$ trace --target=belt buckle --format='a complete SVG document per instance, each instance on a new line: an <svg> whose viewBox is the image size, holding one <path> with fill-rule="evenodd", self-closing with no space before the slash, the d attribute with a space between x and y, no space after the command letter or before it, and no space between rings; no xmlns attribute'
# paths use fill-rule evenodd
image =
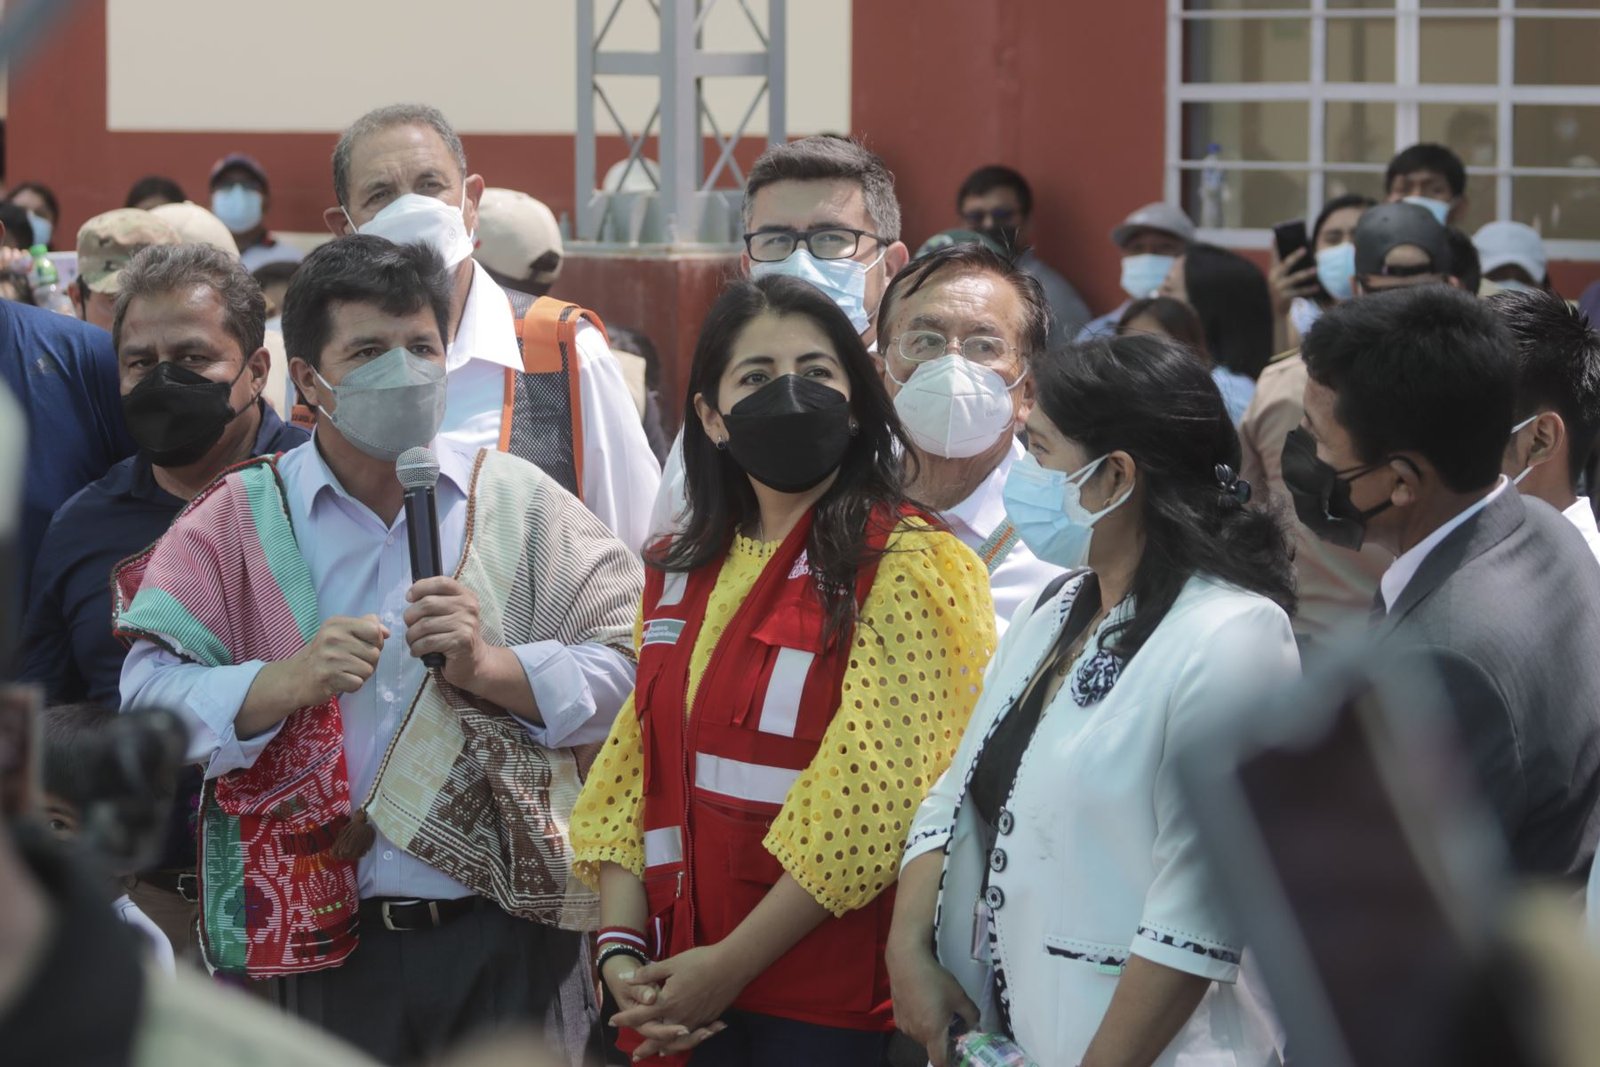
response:
<svg viewBox="0 0 1600 1067"><path fill-rule="evenodd" d="M176 879L175 890L182 900L190 904L198 904L200 900L199 884L197 874L192 872L184 872L177 875Z"/></svg>
<svg viewBox="0 0 1600 1067"><path fill-rule="evenodd" d="M384 927L391 932L413 932L424 927L396 925L392 907L412 907L425 903L420 900L398 901L386 901L382 902L380 910ZM427 908L432 927L436 928L441 924L437 901L426 901Z"/></svg>

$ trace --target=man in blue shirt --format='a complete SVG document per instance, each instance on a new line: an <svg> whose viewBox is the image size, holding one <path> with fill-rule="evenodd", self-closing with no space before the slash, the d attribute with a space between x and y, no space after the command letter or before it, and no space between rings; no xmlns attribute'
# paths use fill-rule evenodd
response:
<svg viewBox="0 0 1600 1067"><path fill-rule="evenodd" d="M114 463L133 452L135 445L127 434L119 401L117 362L109 334L75 319L18 303L0 300L0 379L13 391L29 421L30 433L17 565L19 605L29 603L29 575L51 517L67 498L103 474Z"/></svg>
<svg viewBox="0 0 1600 1067"><path fill-rule="evenodd" d="M284 424L261 397L271 359L263 343L266 306L259 286L235 259L205 245L161 245L143 250L123 272L112 331L121 375L119 414L124 414L139 451L73 496L56 514L37 558L23 649L22 679L43 685L49 704L90 699L116 708L125 647L112 635L110 581L112 567L158 540L185 504L226 468L253 455L286 451L307 439L305 431ZM176 898L181 875L193 873L194 849L186 824L194 808L182 798L159 870L142 877L141 890L153 886L164 898L136 895L136 902L169 934L181 955L187 947L193 905Z"/></svg>

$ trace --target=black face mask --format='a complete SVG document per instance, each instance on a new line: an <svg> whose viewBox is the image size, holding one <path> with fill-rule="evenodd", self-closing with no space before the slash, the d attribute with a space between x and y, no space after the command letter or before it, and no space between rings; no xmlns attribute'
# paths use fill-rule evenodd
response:
<svg viewBox="0 0 1600 1067"><path fill-rule="evenodd" d="M728 450L734 460L750 477L779 492L798 493L814 488L837 469L849 447L852 432L849 402L840 392L810 379L791 374L780 376L734 405L722 418L728 433Z"/></svg>
<svg viewBox="0 0 1600 1067"><path fill-rule="evenodd" d="M170 362L161 362L121 400L130 433L150 462L160 467L181 467L198 461L219 440L227 426L237 414L230 405L231 391L239 376L230 383L217 382Z"/></svg>
<svg viewBox="0 0 1600 1067"><path fill-rule="evenodd" d="M1321 539L1333 545L1355 551L1363 546L1367 521L1392 506L1391 499L1363 512L1354 505L1350 495L1350 482L1385 465L1387 460L1364 467L1338 471L1317 456L1315 442L1303 428L1296 428L1287 435L1282 454L1282 477L1293 498L1297 518Z"/></svg>

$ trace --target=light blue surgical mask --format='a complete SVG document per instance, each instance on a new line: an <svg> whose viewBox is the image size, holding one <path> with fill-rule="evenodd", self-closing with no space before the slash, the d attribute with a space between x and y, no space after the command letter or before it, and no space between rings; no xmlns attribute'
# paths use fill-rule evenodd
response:
<svg viewBox="0 0 1600 1067"><path fill-rule="evenodd" d="M1103 456L1070 474L1042 467L1030 453L1014 462L1005 481L1003 499L1007 516L1020 538L1038 559L1069 569L1084 566L1088 561L1095 523L1116 509L1131 497L1132 487L1120 498L1095 512L1088 512L1081 503L1081 487L1105 461Z"/></svg>
<svg viewBox="0 0 1600 1067"><path fill-rule="evenodd" d="M1410 196L1403 198L1402 202L1419 206L1427 210L1434 216L1441 226L1446 225L1448 215L1453 205L1452 201L1445 201L1423 196Z"/></svg>
<svg viewBox="0 0 1600 1067"><path fill-rule="evenodd" d="M30 210L25 212L27 218L34 235L34 243L39 244L49 245L53 230L53 225L51 221L37 214Z"/></svg>
<svg viewBox="0 0 1600 1067"><path fill-rule="evenodd" d="M237 235L249 233L260 225L263 217L264 198L262 192L239 184L234 184L213 191L211 199L211 211L226 225L230 232Z"/></svg>
<svg viewBox="0 0 1600 1067"><path fill-rule="evenodd" d="M1353 278L1355 271L1355 247L1353 242L1347 242L1321 250L1315 255L1318 280L1329 296L1343 303L1353 298Z"/></svg>
<svg viewBox="0 0 1600 1067"><path fill-rule="evenodd" d="M1146 253L1124 257L1121 262L1121 286L1131 299L1142 299L1152 296L1161 286L1176 260L1173 256Z"/></svg>
<svg viewBox="0 0 1600 1067"><path fill-rule="evenodd" d="M823 291L847 316L858 333L863 333L869 328L871 313L865 303L865 286L868 273L882 261L887 250L882 251L877 258L866 264L850 258L830 260L817 259L805 247L797 247L786 259L775 262L752 262L750 272L752 278L780 275L798 278Z"/></svg>

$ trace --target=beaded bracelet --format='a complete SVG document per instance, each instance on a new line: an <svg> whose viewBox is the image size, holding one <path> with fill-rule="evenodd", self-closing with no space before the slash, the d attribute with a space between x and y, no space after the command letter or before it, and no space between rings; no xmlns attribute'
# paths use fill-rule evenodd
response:
<svg viewBox="0 0 1600 1067"><path fill-rule="evenodd" d="M602 969L610 959L620 956L626 956L634 960L641 966L648 966L652 961L639 949L631 945L618 942L613 942L600 950L596 964L596 969Z"/></svg>

